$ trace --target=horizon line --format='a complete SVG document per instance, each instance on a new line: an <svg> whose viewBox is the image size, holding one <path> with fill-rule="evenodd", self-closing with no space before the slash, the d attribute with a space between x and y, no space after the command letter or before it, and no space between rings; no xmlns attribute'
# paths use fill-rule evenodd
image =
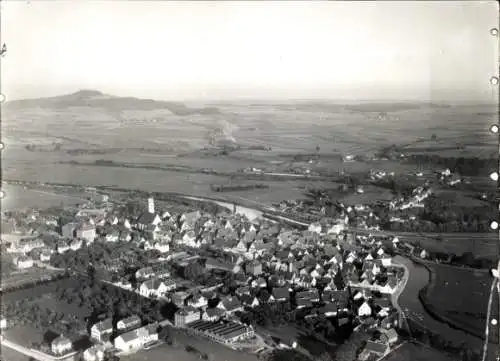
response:
<svg viewBox="0 0 500 361"><path fill-rule="evenodd" d="M365 102L388 103L395 103L399 102L412 103L433 104L448 105L466 103L471 103L481 105L498 105L499 101L494 101L483 99L450 99L422 100L411 98L401 98L397 99L381 98L356 98L348 97L308 96L270 97L243 96L229 97L209 97L205 96L193 97L187 97L164 99L148 97L141 97L130 95L117 95L111 94L94 89L87 89L83 88L72 92L64 93L56 95L10 99L6 99L6 103L15 101L32 100L38 100L54 98L77 94L83 92L95 92L105 96L121 98L133 98L145 100L151 100L161 102L187 102L191 101L213 103L224 103L238 101L273 102L283 101L298 102L304 101L309 102L313 101L326 102Z"/></svg>

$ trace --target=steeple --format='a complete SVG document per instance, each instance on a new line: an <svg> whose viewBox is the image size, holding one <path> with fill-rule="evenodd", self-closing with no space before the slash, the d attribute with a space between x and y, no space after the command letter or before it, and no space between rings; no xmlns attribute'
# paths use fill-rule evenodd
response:
<svg viewBox="0 0 500 361"><path fill-rule="evenodd" d="M156 213L155 212L154 200L153 197L149 197L151 198L148 198L148 212L152 214Z"/></svg>

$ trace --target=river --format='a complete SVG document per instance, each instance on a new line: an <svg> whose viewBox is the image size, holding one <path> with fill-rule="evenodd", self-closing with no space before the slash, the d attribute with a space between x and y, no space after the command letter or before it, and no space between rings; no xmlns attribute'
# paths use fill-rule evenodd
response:
<svg viewBox="0 0 500 361"><path fill-rule="evenodd" d="M409 271L409 278L405 288L399 298L398 302L401 308L408 318L412 319L431 331L441 334L445 339L451 341L457 345L464 342L467 347L479 352L482 348L483 341L462 331L452 328L445 324L440 322L427 313L419 299L419 291L429 283L429 271L423 266L415 263L409 259L398 255L394 258L394 262L405 265ZM495 349L496 345L490 343L489 350L491 351Z"/></svg>

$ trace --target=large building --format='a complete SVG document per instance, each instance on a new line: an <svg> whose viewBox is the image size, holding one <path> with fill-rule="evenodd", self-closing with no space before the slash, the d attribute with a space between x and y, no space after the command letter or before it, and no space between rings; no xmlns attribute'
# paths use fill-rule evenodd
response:
<svg viewBox="0 0 500 361"><path fill-rule="evenodd" d="M158 339L158 324L153 323L134 330L128 332L121 335L115 338L114 343L115 348L122 351L128 351L140 348L150 342L157 341Z"/></svg>
<svg viewBox="0 0 500 361"><path fill-rule="evenodd" d="M94 241L96 237L96 227L90 224L84 224L77 227L76 232L76 237L82 239L83 239L90 243Z"/></svg>
<svg viewBox="0 0 500 361"><path fill-rule="evenodd" d="M196 334L200 334L214 341L225 344L230 344L250 338L255 335L254 329L250 326L245 325L237 322L229 321L212 322L208 321L200 320L194 322L189 325L189 329Z"/></svg>
<svg viewBox="0 0 500 361"><path fill-rule="evenodd" d="M187 306L189 307L182 308L178 310L175 314L175 326L178 327L184 327L189 324L195 321L200 320L200 311L193 307Z"/></svg>

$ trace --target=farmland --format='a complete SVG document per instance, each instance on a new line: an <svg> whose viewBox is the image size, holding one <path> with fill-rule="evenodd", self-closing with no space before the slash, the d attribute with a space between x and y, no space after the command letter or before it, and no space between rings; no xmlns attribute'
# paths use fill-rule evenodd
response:
<svg viewBox="0 0 500 361"><path fill-rule="evenodd" d="M400 347L389 355L382 359L384 361L429 361L429 360L436 361L456 361L458 358L451 357L437 351L433 349L418 343L413 343L407 342Z"/></svg>
<svg viewBox="0 0 500 361"><path fill-rule="evenodd" d="M17 209L24 209L33 207L42 208L47 208L53 206L60 206L62 204L69 206L83 203L83 195L79 194L60 194L34 189L24 189L23 187L6 185L2 185L2 188L5 193L4 199L2 199L2 208L6 211Z"/></svg>
<svg viewBox="0 0 500 361"><path fill-rule="evenodd" d="M479 337L483 336L486 319L486 312L492 279L488 272L475 270L462 269L441 265L431 265L431 282L427 290L423 296L424 301L431 311L444 321L457 328L465 330ZM498 343L498 327L492 327L490 333L490 338L492 342ZM498 307L493 307L492 312L492 317L498 318Z"/></svg>

